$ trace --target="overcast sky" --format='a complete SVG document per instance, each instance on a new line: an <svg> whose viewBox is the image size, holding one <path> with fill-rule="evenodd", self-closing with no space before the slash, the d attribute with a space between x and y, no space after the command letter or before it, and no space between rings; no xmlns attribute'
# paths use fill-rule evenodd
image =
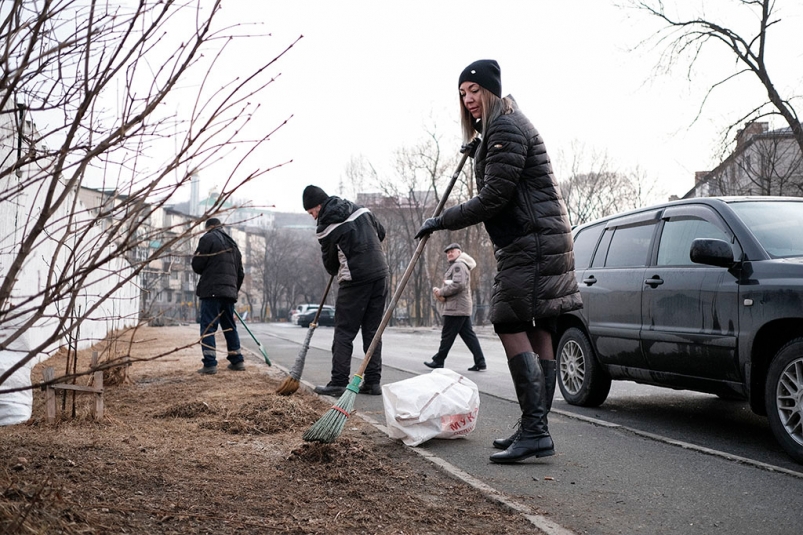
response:
<svg viewBox="0 0 803 535"><path fill-rule="evenodd" d="M223 3L226 21L259 23L262 33L271 33L231 65L245 71L275 56L301 35L305 36L274 66L278 79L263 93L264 127L270 129L292 114L292 119L262 148L257 162L263 169L291 159L291 164L270 172L241 192L257 204L274 204L279 211L302 211L301 194L307 184L315 184L336 195L339 182L350 159L361 154L381 171L391 165L393 150L416 144L425 134L425 125L434 119L445 140L459 150L457 78L465 65L479 58L494 58L501 65L503 94L511 94L542 135L553 160L567 160L579 144L587 153L604 151L623 172L638 167L667 194L682 195L693 186L694 172L711 169L717 164L721 130L737 115L756 105L765 93L750 75L717 91L703 115L694 121L706 87L735 67L731 55L707 55L690 84L682 67L668 76L653 74L661 49L634 47L658 28L657 22L607 0L452 1L408 0L401 2L366 0L238 0ZM768 52L771 74L783 96L803 95L803 40L795 36L803 22L799 0L778 0L777 9L783 20L770 35ZM733 17L735 0L681 1L680 5L703 5L708 16L754 32L755 22L746 17ZM203 193L223 183L213 170L201 173Z"/></svg>

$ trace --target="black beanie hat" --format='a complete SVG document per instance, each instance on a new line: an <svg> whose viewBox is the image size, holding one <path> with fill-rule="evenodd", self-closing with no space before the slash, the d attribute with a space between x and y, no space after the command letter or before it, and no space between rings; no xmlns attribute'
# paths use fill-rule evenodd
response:
<svg viewBox="0 0 803 535"><path fill-rule="evenodd" d="M475 82L495 95L501 98L502 91L501 86L501 71L498 63L494 60L485 59L476 61L467 66L462 72L459 78L458 87L467 81Z"/></svg>
<svg viewBox="0 0 803 535"><path fill-rule="evenodd" d="M324 190L319 187L312 185L308 185L305 189L302 196L304 210L308 210L324 203L329 197Z"/></svg>

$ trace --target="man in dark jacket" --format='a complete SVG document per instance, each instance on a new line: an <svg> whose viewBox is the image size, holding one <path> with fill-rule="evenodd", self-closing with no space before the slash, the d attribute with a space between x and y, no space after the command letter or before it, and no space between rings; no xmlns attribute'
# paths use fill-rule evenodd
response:
<svg viewBox="0 0 803 535"><path fill-rule="evenodd" d="M227 346L229 364L227 369L237 371L245 370L243 357L240 350L240 342L234 316L234 308L244 277L241 254L235 241L223 231L221 220L215 218L211 218L206 221L207 232L202 236L192 259L192 269L201 276L196 289L196 294L200 299L200 327L202 339L203 367L197 371L203 374L215 374L217 369L215 336L219 323L223 330Z"/></svg>
<svg viewBox="0 0 803 535"><path fill-rule="evenodd" d="M336 301L331 380L326 386L315 387L316 393L338 397L344 393L349 380L354 338L361 329L364 352L369 347L382 319L387 293L388 265L380 244L385 236L385 230L369 210L335 196L329 196L320 187L309 185L303 192L303 207L317 222L317 236L321 248L324 267L330 275L336 275L339 287ZM376 348L366 369L360 393L380 396L381 362L381 342Z"/></svg>

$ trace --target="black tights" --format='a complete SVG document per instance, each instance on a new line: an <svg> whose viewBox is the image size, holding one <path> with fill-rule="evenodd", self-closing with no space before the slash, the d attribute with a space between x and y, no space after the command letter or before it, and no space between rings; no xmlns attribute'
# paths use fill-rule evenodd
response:
<svg viewBox="0 0 803 535"><path fill-rule="evenodd" d="M542 328L537 328L526 332L498 334L506 353L507 358L509 359L516 355L526 352L534 352L541 360L554 360L554 353L552 343L552 335L550 331Z"/></svg>

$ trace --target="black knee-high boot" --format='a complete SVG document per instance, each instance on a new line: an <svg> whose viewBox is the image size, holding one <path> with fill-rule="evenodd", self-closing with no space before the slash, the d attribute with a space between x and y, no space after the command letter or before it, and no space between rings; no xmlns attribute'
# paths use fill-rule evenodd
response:
<svg viewBox="0 0 803 535"><path fill-rule="evenodd" d="M556 385L556 361L552 360L538 359L543 371L545 384L544 397L546 412L547 413L544 417L544 423L548 432L548 423L547 418L548 414L551 410L552 403L554 396ZM518 421L516 431L510 437L502 439L495 439L493 442L493 447L504 450L508 448L521 434L521 427L520 429L521 420Z"/></svg>
<svg viewBox="0 0 803 535"><path fill-rule="evenodd" d="M509 366L522 413L520 429L520 434L506 450L490 456L490 461L498 463L510 463L520 461L533 456L542 457L554 455L554 445L545 424L546 411L544 374L535 354L531 352L525 352L516 355L508 360Z"/></svg>
<svg viewBox="0 0 803 535"><path fill-rule="evenodd" d="M557 364L555 360L547 360L541 359L539 362L542 368L545 383L544 396L545 409L544 422L544 426L548 433L548 415L551 409L556 387Z"/></svg>

